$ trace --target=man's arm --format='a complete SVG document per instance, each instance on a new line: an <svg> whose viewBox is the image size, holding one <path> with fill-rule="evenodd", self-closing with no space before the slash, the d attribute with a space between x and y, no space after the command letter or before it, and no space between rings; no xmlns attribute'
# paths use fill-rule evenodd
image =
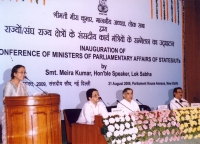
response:
<svg viewBox="0 0 200 144"><path fill-rule="evenodd" d="M188 101L184 99L183 100L182 104L183 102L183 106L190 107L190 105Z"/></svg>
<svg viewBox="0 0 200 144"><path fill-rule="evenodd" d="M170 103L170 107L171 111L173 109L178 109L179 108L175 102L173 101L171 101Z"/></svg>
<svg viewBox="0 0 200 144"><path fill-rule="evenodd" d="M83 113L86 120L86 123L90 123L94 122L94 114L92 113L92 109L90 105L88 104L86 104L83 110Z"/></svg>
<svg viewBox="0 0 200 144"><path fill-rule="evenodd" d="M100 102L99 109L100 107L100 115L107 114L108 112L104 104Z"/></svg>
<svg viewBox="0 0 200 144"><path fill-rule="evenodd" d="M139 105L136 103L137 111L140 111Z"/></svg>

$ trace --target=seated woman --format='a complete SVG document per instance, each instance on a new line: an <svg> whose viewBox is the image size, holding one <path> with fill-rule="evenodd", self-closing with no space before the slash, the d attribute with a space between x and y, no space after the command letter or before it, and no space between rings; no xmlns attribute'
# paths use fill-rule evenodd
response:
<svg viewBox="0 0 200 144"><path fill-rule="evenodd" d="M25 84L21 81L25 78L26 72L26 70L24 66L22 65L17 65L13 67L11 73L11 80L6 83L3 91L3 96L4 98L8 96L28 96L27 88ZM4 108L3 106L2 119L1 117L2 121L2 140L3 144L7 144L6 131L6 118Z"/></svg>
<svg viewBox="0 0 200 144"><path fill-rule="evenodd" d="M94 116L96 115L100 115L107 114L107 110L105 106L101 101L100 103L100 98L99 94L97 90L92 88L92 89L87 90L86 95L88 102L85 103L83 107L79 117L77 121L77 123L83 123L92 124L94 121Z"/></svg>

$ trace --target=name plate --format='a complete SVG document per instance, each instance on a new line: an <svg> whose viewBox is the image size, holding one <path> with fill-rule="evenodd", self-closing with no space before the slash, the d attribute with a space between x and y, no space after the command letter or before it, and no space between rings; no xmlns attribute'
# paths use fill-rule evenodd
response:
<svg viewBox="0 0 200 144"><path fill-rule="evenodd" d="M158 105L158 110L168 110L168 108L169 110L168 105Z"/></svg>
<svg viewBox="0 0 200 144"><path fill-rule="evenodd" d="M191 103L191 107L200 107L200 103Z"/></svg>
<svg viewBox="0 0 200 144"><path fill-rule="evenodd" d="M113 108L112 107L111 112L115 114L123 113L124 112L123 108Z"/></svg>

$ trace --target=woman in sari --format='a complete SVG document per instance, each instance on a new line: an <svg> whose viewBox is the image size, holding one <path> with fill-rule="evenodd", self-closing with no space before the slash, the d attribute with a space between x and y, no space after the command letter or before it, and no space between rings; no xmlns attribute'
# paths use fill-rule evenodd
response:
<svg viewBox="0 0 200 144"><path fill-rule="evenodd" d="M11 80L6 83L3 91L3 96L4 98L8 96L28 96L27 88L25 84L21 81L25 78L26 74L26 70L24 66L22 65L17 65L13 67L11 73ZM6 133L6 117L5 113L4 108L3 106L2 119L2 140L3 144L7 144Z"/></svg>

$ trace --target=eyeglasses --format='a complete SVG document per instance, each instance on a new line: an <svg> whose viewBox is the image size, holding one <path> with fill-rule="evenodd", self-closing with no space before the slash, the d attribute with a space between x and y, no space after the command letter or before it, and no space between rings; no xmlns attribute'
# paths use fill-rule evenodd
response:
<svg viewBox="0 0 200 144"><path fill-rule="evenodd" d="M93 97L97 98L101 96L99 95L93 95L92 97Z"/></svg>
<svg viewBox="0 0 200 144"><path fill-rule="evenodd" d="M25 74L26 76L27 72L18 72L16 73Z"/></svg>

